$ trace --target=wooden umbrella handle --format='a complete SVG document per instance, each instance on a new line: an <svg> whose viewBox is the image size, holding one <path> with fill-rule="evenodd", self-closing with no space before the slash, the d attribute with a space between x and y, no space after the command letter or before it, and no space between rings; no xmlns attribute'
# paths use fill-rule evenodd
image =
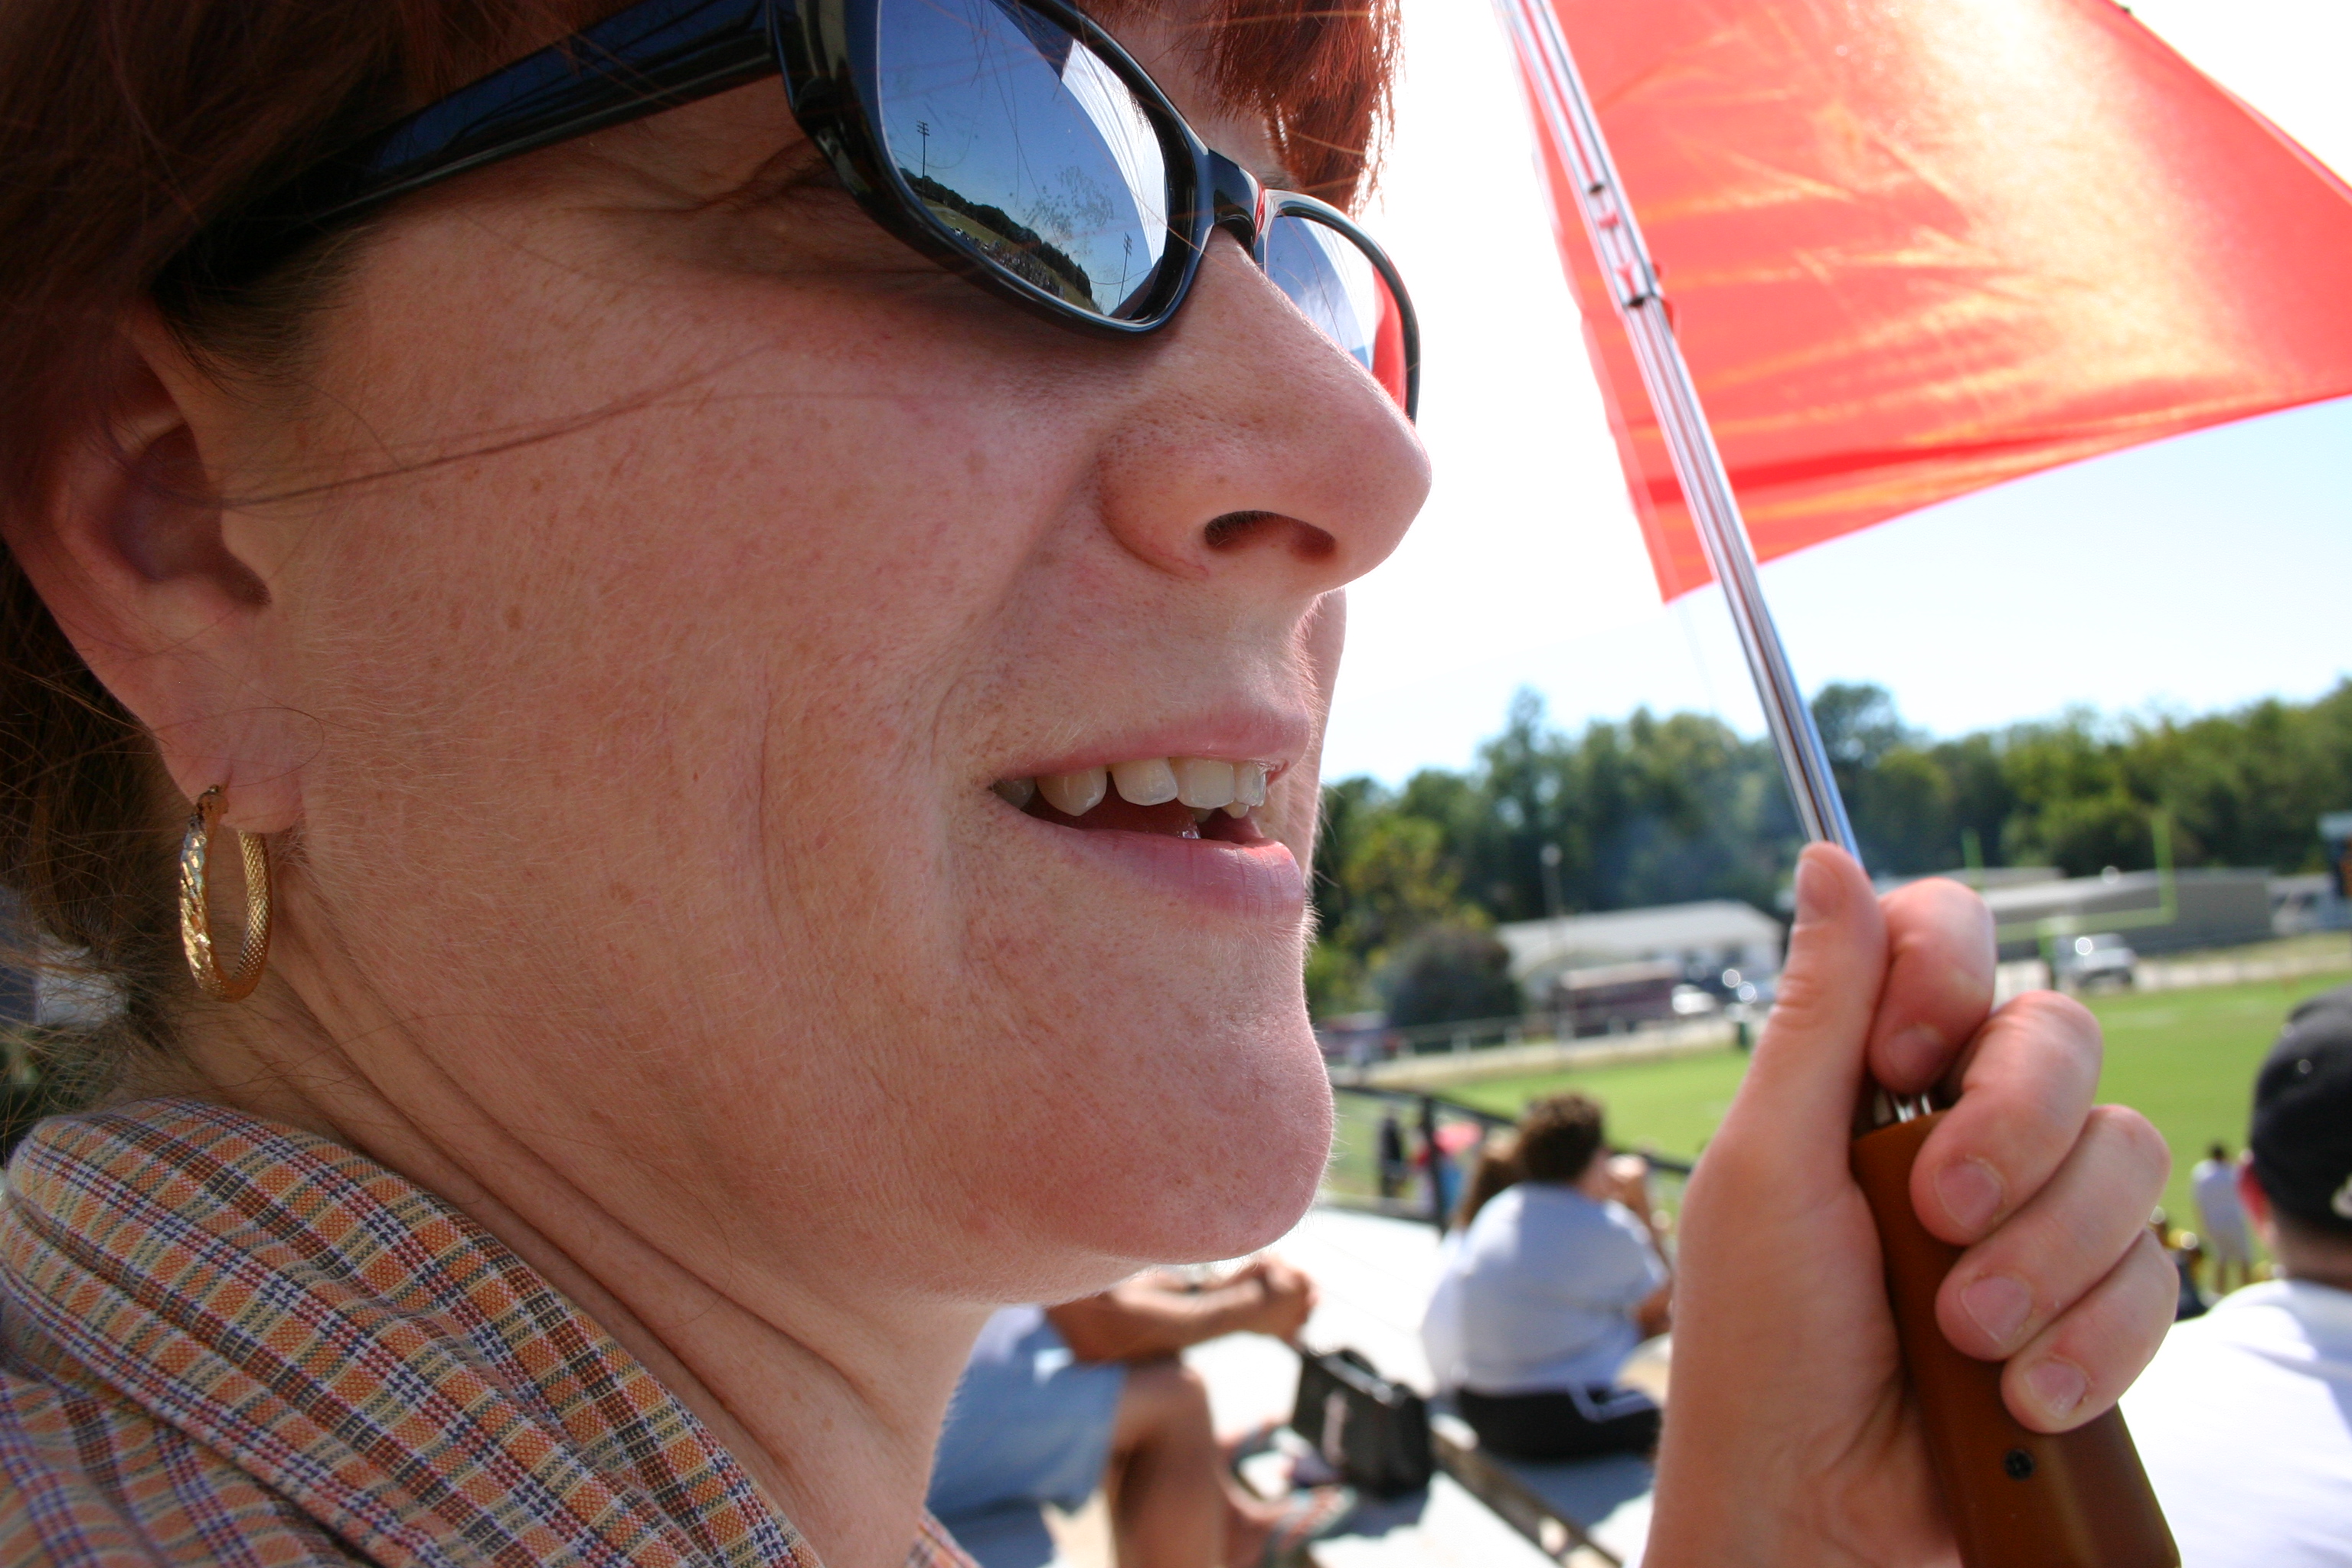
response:
<svg viewBox="0 0 2352 1568"><path fill-rule="evenodd" d="M2179 1568L2179 1553L2119 1411L2113 1409L2073 1432L2037 1434L2019 1423L2001 1401L2000 1363L1977 1360L1953 1348L1936 1321L1936 1295L1962 1250L1933 1237L1919 1222L1910 1194L1910 1173L1916 1154L1942 1111L1865 1132L1852 1144L1852 1169L1872 1208L1883 1249L1898 1336L1966 1568Z"/></svg>

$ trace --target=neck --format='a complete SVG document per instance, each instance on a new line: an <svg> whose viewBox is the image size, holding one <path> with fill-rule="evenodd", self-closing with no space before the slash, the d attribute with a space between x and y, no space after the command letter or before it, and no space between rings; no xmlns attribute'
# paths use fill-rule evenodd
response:
<svg viewBox="0 0 2352 1568"><path fill-rule="evenodd" d="M737 1254L685 1239L706 1234L716 1197L668 1186L666 1207L646 1205L647 1176L616 1150L607 1164L547 1159L530 1096L516 1106L488 1104L432 1067L440 1052L405 1048L406 1022L328 1029L280 994L192 1042L185 1075L139 1089L194 1094L314 1131L361 1152L458 1207L514 1252L636 1358L700 1419L831 1568L900 1568L914 1540L938 1428L984 1308L862 1287L854 1264L816 1250L795 1274L747 1277ZM364 1059L337 1041L365 1041ZM759 1256L794 1252L763 1244Z"/></svg>
<svg viewBox="0 0 2352 1568"><path fill-rule="evenodd" d="M2352 1257L2335 1252L2316 1257L2290 1247L2274 1252L2280 1276L2298 1282L2320 1285L2352 1293Z"/></svg>

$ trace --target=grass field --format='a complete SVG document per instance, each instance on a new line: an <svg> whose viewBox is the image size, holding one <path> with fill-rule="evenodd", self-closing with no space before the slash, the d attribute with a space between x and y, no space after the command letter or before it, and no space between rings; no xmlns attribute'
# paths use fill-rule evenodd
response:
<svg viewBox="0 0 2352 1568"><path fill-rule="evenodd" d="M2178 1224L2197 1225L2187 1185L2189 1168L2215 1139L2237 1151L2244 1139L2252 1077L2290 1005L2302 998L2344 983L2338 974L2290 982L2088 999L2105 1029L2107 1046L2099 1098L2136 1107L2160 1129L2174 1153L2174 1173L2163 1202ZM1704 1056L1473 1083L1446 1091L1451 1098L1513 1115L1531 1098L1573 1087L1593 1095L1608 1106L1612 1142L1687 1157L1697 1152L1720 1121L1738 1086L1748 1058L1728 1050Z"/></svg>

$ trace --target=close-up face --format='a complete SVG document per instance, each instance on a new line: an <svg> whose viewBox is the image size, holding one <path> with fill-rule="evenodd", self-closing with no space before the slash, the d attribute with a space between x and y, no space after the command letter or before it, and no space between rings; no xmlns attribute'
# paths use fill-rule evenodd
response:
<svg viewBox="0 0 2352 1568"><path fill-rule="evenodd" d="M1028 1300L1089 1288L1144 1260L1234 1257L1277 1236L1310 1198L1328 1145L1329 1099L1300 993L1319 743L1341 638L1339 587L1392 550L1426 490L1424 460L1403 413L1221 233L1173 324L1125 341L1074 333L972 287L884 232L844 192L769 81L517 160L430 193L382 221L312 329L298 374L261 391L182 390L207 479L232 499L226 540L260 587L196 657L236 665L238 716L164 734L168 761L191 795L224 774L299 802L279 889L281 959L303 1005L365 1021L341 1048L364 1075L497 1115L557 1174L623 1149L641 1184L619 1202L629 1227L762 1270L849 1248L911 1290ZM1181 26L1117 31L1211 145L1277 184L1264 130L1215 102ZM1240 814L1212 803L1264 775L1265 803Z"/></svg>

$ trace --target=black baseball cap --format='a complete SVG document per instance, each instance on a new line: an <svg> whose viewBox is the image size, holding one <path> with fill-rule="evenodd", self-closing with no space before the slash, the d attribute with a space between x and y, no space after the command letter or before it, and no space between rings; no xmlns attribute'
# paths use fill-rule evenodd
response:
<svg viewBox="0 0 2352 1568"><path fill-rule="evenodd" d="M2249 1148L2255 1174L2274 1206L2308 1225L2352 1237L2352 984L2308 999L2295 1007L2256 1078Z"/></svg>

